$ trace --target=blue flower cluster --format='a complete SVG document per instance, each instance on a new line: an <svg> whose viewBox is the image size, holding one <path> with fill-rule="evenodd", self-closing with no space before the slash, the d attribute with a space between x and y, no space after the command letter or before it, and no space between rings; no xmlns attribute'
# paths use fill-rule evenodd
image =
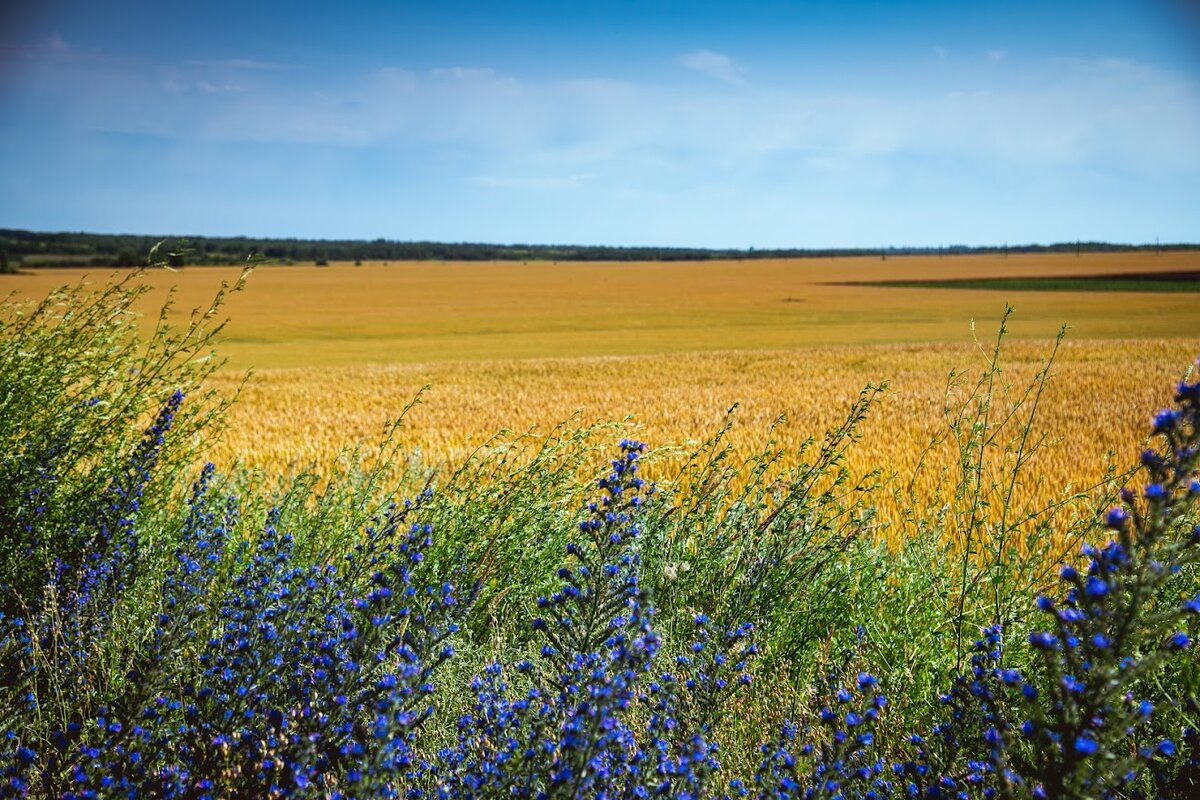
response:
<svg viewBox="0 0 1200 800"><path fill-rule="evenodd" d="M171 563L151 595L156 608L145 646L130 655L115 678L101 658L112 631L112 609L145 566L136 534L137 499L182 396L168 402L130 461L85 521L93 527L94 555L80 565L56 564L48 585L48 604L29 619L7 619L0 640L5 662L5 698L20 697L21 709L5 708L4 744L0 745L1 796L104 797L374 797L394 795L414 763L412 737L432 712L433 672L453 654L449 643L462 610L452 584L423 582L419 574L432 529L407 519L428 497L391 509L340 564L303 565L274 512L259 535L236 542L237 504L232 498L212 497L212 466L206 467L195 484ZM24 720L67 707L67 718L36 742Z"/></svg>
<svg viewBox="0 0 1200 800"><path fill-rule="evenodd" d="M1009 767L1006 758L1012 733L1008 718L1008 687L1018 687L1030 698L1038 693L1016 669L1004 667L1002 632L997 625L984 630L983 637L975 642L967 673L954 678L951 689L938 697L949 718L934 725L929 735L911 734L909 740L914 756L892 766L899 786L906 797L929 798L965 798L979 796L1012 796L1024 780Z"/></svg>
<svg viewBox="0 0 1200 800"><path fill-rule="evenodd" d="M720 768L717 745L709 737L714 716L737 688L748 683L747 662L758 650L750 640L752 627L744 624L722 632L704 615L695 616L692 645L676 657L673 673L655 670L662 642L652 625L653 611L638 581L637 519L644 497L655 493L637 474L643 443L625 440L609 475L600 480L601 500L589 505L589 517L579 524L581 539L565 547L573 563L559 571L560 589L538 601L540 615L531 624L542 640L538 662L522 661L513 670L520 689L506 683L502 665L493 664L471 682L475 699L471 710L459 718L457 745L442 750L429 772L429 797L643 797L652 795L686 798L708 796L708 784Z"/></svg>
<svg viewBox="0 0 1200 800"><path fill-rule="evenodd" d="M1200 597L1172 602L1169 585L1185 568L1200 561L1200 529L1184 512L1200 495L1200 383L1179 385L1175 407L1155 414L1152 431L1161 438L1162 449L1144 451L1141 461L1150 478L1139 493L1124 489L1121 504L1105 513L1104 524L1115 536L1102 547L1084 546L1085 566L1064 565L1059 574L1059 593L1038 595L1035 606L1048 622L1027 635L1034 659L1026 673L1006 665L1001 629L990 627L976 644L969 670L942 699L951 718L936 727L930 741L914 735L915 758L895 767L911 797L1119 797L1138 794L1159 777L1163 764L1178 753L1175 739L1153 737L1151 723L1160 704L1179 704L1182 699L1162 692L1152 679L1168 659L1191 647L1194 619L1200 612Z"/></svg>
<svg viewBox="0 0 1200 800"><path fill-rule="evenodd" d="M850 686L840 684L834 675L826 680L826 695L818 713L818 730L807 729L802 739L793 723L785 725L779 738L772 744L762 746L763 759L755 777L757 797L777 799L800 798L883 798L891 796L894 786L892 769L876 751L876 724L887 705L886 696L879 692L878 680L871 673L861 672ZM750 794L748 788L735 781L736 796L746 797Z"/></svg>
<svg viewBox="0 0 1200 800"><path fill-rule="evenodd" d="M752 676L755 627L693 615L689 632L664 643L639 574L642 526L656 494L638 475L644 444L625 440L566 553L554 592L540 598L531 625L538 650L517 664L489 664L470 683L470 698L437 736L418 736L436 708L435 680L474 596L438 578L427 560L433 530L417 520L429 493L381 513L348 554L329 563L304 562L280 512L270 512L261 530L247 531L235 497L219 493L211 465L201 470L168 551L155 554L139 534L140 500L183 397L171 396L124 467L73 524L87 557L53 563L41 604L20 615L0 611L0 797L188 797L473 798L494 797L865 798L1130 797L1162 787L1194 767L1200 735L1190 728L1166 737L1162 709L1188 705L1156 680L1166 663L1191 650L1200 598L1179 595L1200 559L1200 528L1190 514L1200 493L1200 383L1182 383L1174 407L1154 416L1153 431L1162 445L1141 458L1149 480L1103 517L1112 540L1084 550L1081 564L1062 567L1055 590L1037 597L1033 632L1007 642L999 626L985 629L964 672L941 698L942 722L901 742L882 742L888 700L872 673L846 668L824 680L807 726L786 724L778 738L762 746L756 774L744 780L723 775L719 724ZM117 630L118 620L145 620L137 636Z"/></svg>
<svg viewBox="0 0 1200 800"><path fill-rule="evenodd" d="M1087 564L1082 570L1069 565L1060 570L1060 597L1038 596L1037 607L1051 622L1028 636L1042 674L1040 694L1023 688L1025 717L1018 729L1033 753L1027 769L1035 796L1115 796L1135 785L1142 769L1174 756L1178 747L1173 739L1154 739L1146 734L1158 702L1176 702L1172 696L1150 698L1151 679L1166 660L1192 645L1190 630L1200 609L1200 597L1172 603L1167 586L1184 568L1200 560L1200 526L1190 525L1184 512L1200 495L1200 382L1178 386L1175 407L1161 411L1153 418L1153 429L1163 446L1143 452L1142 463L1149 476L1140 493L1127 489L1122 492L1123 504L1108 511L1103 522L1116 535L1103 547L1084 547Z"/></svg>

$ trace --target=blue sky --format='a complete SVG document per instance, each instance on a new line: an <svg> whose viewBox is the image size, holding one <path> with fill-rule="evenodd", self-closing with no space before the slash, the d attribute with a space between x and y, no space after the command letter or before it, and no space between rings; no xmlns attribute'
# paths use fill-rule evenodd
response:
<svg viewBox="0 0 1200 800"><path fill-rule="evenodd" d="M1200 241L1200 4L1181 0L949 2L454 2L70 2L15 0L0 9L0 227L130 233L730 247L801 247L1027 243L1100 239L1121 242Z"/></svg>

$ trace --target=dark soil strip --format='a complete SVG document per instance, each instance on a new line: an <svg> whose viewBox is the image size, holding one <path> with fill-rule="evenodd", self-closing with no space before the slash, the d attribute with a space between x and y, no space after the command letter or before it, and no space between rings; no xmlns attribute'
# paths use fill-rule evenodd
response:
<svg viewBox="0 0 1200 800"><path fill-rule="evenodd" d="M934 280L893 280L861 282L839 282L835 285L878 286L892 287L1028 291L1121 292L1200 292L1200 270L1170 272L1067 276L980 278Z"/></svg>

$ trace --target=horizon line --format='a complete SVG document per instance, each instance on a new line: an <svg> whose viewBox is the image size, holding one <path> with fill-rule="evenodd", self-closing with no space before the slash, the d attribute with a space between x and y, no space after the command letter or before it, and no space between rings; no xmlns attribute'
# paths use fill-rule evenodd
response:
<svg viewBox="0 0 1200 800"><path fill-rule="evenodd" d="M225 240L256 242L290 242L310 244L413 245L429 245L451 247L466 247L606 250L622 251L641 250L685 251L700 253L824 253L931 252L1010 251L1081 248L1142 249L1156 248L1179 249L1200 249L1200 241L1130 242L1090 239L1065 239L1049 242L993 243L989 244L887 245L876 244L817 246L792 245L786 246L711 246L648 244L615 244L552 242L490 242L486 241L347 237L343 238L232 234L120 233L79 230L46 231L17 228L0 228L0 237L14 234L41 237L74 236L155 239L162 241Z"/></svg>

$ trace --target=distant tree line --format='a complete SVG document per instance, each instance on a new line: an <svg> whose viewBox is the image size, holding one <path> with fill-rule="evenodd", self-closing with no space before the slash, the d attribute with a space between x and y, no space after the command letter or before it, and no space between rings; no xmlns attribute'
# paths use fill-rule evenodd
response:
<svg viewBox="0 0 1200 800"><path fill-rule="evenodd" d="M713 249L639 246L549 245L423 242L396 241L384 239L362 240L269 239L244 237L150 236L59 232L51 233L0 228L0 260L7 271L21 267L112 266L137 266L147 264L147 253L161 242L160 256L176 265L191 264L217 265L242 263L252 256L278 263L327 263L333 261L445 260L462 261L502 260L557 261L664 261L831 257L1023 253L1159 251L1200 249L1198 244L1163 244L1131 245L1102 242L1072 242L1043 245L966 246L861 248Z"/></svg>

